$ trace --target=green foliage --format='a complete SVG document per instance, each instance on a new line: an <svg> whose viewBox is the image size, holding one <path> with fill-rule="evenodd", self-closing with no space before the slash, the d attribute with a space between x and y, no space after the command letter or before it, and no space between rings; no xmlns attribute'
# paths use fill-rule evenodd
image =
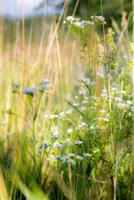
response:
<svg viewBox="0 0 134 200"><path fill-rule="evenodd" d="M63 199L74 200L81 200L96 199L111 200L115 198L118 200L130 200L131 196L132 156L131 158L132 117L131 73L131 58L126 47L121 48L118 41L115 40L115 34L112 29L109 29L102 41L95 41L94 46L90 46L89 37L94 34L97 27L101 25L105 26L105 19L101 16L92 16L89 21L69 16L65 22L64 22L71 31L75 33L84 45L84 52L88 58L86 62L87 69L84 78L76 83L70 97L62 99L57 96L53 96L53 107L56 107L56 102L62 100L66 105L65 109L61 111L61 101L59 108L53 109L48 113L46 108L48 104L48 96L51 91L51 85L48 79L36 83L27 87L23 87L22 83L14 82L10 88L10 92L14 98L20 97L24 104L24 112L23 117L17 114L19 110L16 110L12 104L6 114L12 119L8 121L8 133L4 137L1 133L0 144L0 158L1 178L0 183L5 188L10 199L15 200L20 200L24 199L33 200ZM23 125L21 129L17 128L15 119L19 119L23 119ZM99 44L105 50L100 61L99 48ZM91 58L92 53L97 56ZM20 101L14 101L19 104ZM12 128L13 124L15 128Z"/></svg>
<svg viewBox="0 0 134 200"><path fill-rule="evenodd" d="M76 15L77 14L79 16L86 18L87 18L92 15L102 15L101 4L102 2L104 16L108 19L107 20L108 22L111 18L112 15L117 21L123 11L126 11L127 13L131 12L132 8L132 4L131 0L126 0L122 1L118 0L113 0L110 4L108 0L97 1L99 0L83 0L85 1L80 0L78 6ZM71 0L69 6L69 11L68 9L69 14L72 14L73 12L73 10L76 4L76 0Z"/></svg>

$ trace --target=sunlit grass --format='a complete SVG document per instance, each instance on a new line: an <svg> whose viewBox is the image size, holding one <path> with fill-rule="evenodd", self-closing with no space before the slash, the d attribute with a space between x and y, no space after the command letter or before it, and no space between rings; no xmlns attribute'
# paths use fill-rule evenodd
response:
<svg viewBox="0 0 134 200"><path fill-rule="evenodd" d="M0 46L1 44L0 59L0 89L1 93L0 114L0 165L1 169L0 173L1 199L4 200L11 199L15 200L20 199L40 200L55 199L83 200L84 199L98 199L108 200L125 199L129 200L131 195L131 148L132 118L131 71L131 53L128 38L124 36L128 29L124 31L121 44L120 37L122 34L122 30L119 31L119 39L115 40L114 29L110 28L105 33L100 25L98 32L96 27L92 24L105 25L105 19L101 17L91 17L91 21L83 21L77 18L67 18L68 27L59 24L55 18L39 20L34 19L30 23L28 30L24 21L16 21L12 27L14 31L12 37L3 35L8 25L1 18ZM127 29L125 18L123 23Z"/></svg>

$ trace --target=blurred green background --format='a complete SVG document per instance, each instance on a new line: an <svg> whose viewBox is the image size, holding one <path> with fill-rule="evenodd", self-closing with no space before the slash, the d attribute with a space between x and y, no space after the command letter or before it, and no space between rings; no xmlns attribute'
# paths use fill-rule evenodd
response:
<svg viewBox="0 0 134 200"><path fill-rule="evenodd" d="M107 20L107 24L110 25L111 23L111 19L113 18L117 20L118 22L121 18L121 16L124 11L129 15L132 11L132 1L130 0L111 0L113 1L107 0L71 0L69 6L68 10L68 14L74 13L73 12L74 8L77 2L78 7L77 8L76 15L80 16L83 18L87 18L92 15L100 15L104 14L104 15Z"/></svg>

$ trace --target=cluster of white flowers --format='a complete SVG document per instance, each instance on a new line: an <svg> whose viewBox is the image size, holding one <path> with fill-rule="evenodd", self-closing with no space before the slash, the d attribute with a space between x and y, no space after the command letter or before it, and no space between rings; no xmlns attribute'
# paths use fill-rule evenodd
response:
<svg viewBox="0 0 134 200"><path fill-rule="evenodd" d="M103 16L92 16L91 15L90 20L83 20L80 18L76 18L72 16L68 16L66 21L64 21L64 24L70 24L76 27L77 28L82 29L88 26L88 27L101 24L106 24L105 20Z"/></svg>

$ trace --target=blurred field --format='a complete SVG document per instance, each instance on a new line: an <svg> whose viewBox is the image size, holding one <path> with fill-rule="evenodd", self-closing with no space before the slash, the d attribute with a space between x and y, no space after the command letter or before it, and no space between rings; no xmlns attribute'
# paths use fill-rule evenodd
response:
<svg viewBox="0 0 134 200"><path fill-rule="evenodd" d="M128 30L129 20L123 11L120 25L113 19L113 27L106 28L104 24L91 28L86 27L78 28L83 23L87 23L92 24L91 21L84 21L71 17L71 26L62 25L64 20L56 17L50 18L35 18L26 21L23 19L10 22L0 18L0 120L0 200L61 200L65 199L70 200L130 200L132 193L132 153L131 149L132 129L132 111L131 76L132 64L131 35ZM100 17L93 20L104 20Z"/></svg>

